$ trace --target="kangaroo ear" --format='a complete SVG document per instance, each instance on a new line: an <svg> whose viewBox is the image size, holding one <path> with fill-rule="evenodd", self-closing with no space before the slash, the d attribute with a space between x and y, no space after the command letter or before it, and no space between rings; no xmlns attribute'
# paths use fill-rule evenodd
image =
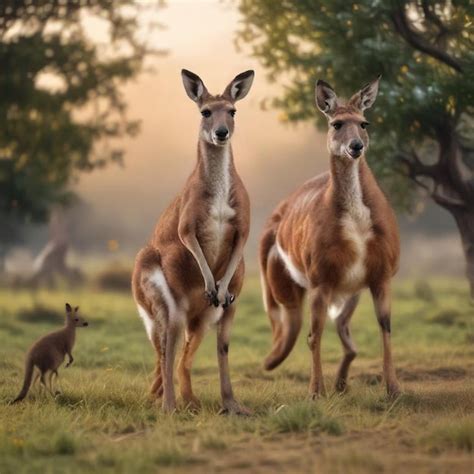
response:
<svg viewBox="0 0 474 474"><path fill-rule="evenodd" d="M195 102L199 103L203 97L208 94L208 92L203 82L199 76L186 69L182 69L181 74L185 90L189 98Z"/></svg>
<svg viewBox="0 0 474 474"><path fill-rule="evenodd" d="M379 82L381 78L380 74L375 80L365 85L362 89L352 96L349 103L357 108L362 111L363 111L371 107L374 103L376 99L378 92Z"/></svg>
<svg viewBox="0 0 474 474"><path fill-rule="evenodd" d="M72 308L70 304L68 303L66 303L65 306L66 312L70 313L71 311L72 313Z"/></svg>
<svg viewBox="0 0 474 474"><path fill-rule="evenodd" d="M243 99L248 93L252 85L255 74L254 70L248 70L242 73L241 73L234 78L229 84L224 91L223 95L228 97L233 102Z"/></svg>
<svg viewBox="0 0 474 474"><path fill-rule="evenodd" d="M316 104L319 110L327 116L331 116L334 112L337 107L337 96L334 90L329 84L322 80L318 80L316 86L315 92Z"/></svg>
<svg viewBox="0 0 474 474"><path fill-rule="evenodd" d="M75 312L77 313L79 309L79 306L76 306L74 309Z"/></svg>

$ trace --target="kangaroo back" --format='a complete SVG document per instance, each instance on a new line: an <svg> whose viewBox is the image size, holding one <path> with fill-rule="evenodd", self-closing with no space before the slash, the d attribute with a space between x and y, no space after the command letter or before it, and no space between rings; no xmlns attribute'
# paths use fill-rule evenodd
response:
<svg viewBox="0 0 474 474"><path fill-rule="evenodd" d="M16 398L12 403L16 403L23 400L26 396L30 388L33 374L34 366L33 362L30 357L28 357L25 366L25 375L23 384L22 388L20 392Z"/></svg>

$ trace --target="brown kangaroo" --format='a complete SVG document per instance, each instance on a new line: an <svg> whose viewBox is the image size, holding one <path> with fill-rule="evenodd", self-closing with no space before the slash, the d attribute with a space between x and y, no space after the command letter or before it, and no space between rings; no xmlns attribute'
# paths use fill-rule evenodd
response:
<svg viewBox="0 0 474 474"><path fill-rule="evenodd" d="M223 410L244 415L248 411L235 401L229 375L228 352L231 326L235 311L234 299L240 294L244 275L243 249L249 233L250 209L248 194L235 168L230 141L234 130L235 102L245 97L250 89L254 76L254 71L247 71L235 77L221 95L211 95L200 78L190 71L182 70L182 78L187 95L197 104L202 116L197 152L197 163L182 191L161 216L149 244L138 253L132 280L133 294L149 338L155 349L157 360L152 395L158 398L163 395L162 409L169 412L176 409L176 401L173 380L176 345L183 328L185 333L184 345L178 368L178 375L181 394L185 403L192 408L199 408L199 402L192 392L190 373L194 356L203 338L206 328L211 324L217 324L217 348Z"/></svg>
<svg viewBox="0 0 474 474"><path fill-rule="evenodd" d="M356 354L356 349L350 333L349 322L358 302L361 290L368 287L372 294L376 314L381 330L384 353L384 375L389 396L395 396L400 392L392 360L390 338L391 301L390 282L398 267L399 253L399 236L395 215L375 179L365 159L365 152L369 144L366 121L363 112L374 104L378 90L379 78L358 91L347 103L343 103L328 84L320 80L316 84L316 104L328 119L329 128L327 143L330 156L330 171L309 180L279 205L268 220L260 244L260 263L265 307L271 321L273 336L273 348L265 363L265 369L271 370L280 364L292 350L301 327L303 298L308 291L311 310L311 323L308 342L312 355L312 369L309 392L314 397L325 393L320 352L322 334L327 314L336 321L337 329L345 353L337 375L336 387L338 391L345 391L349 367Z"/></svg>
<svg viewBox="0 0 474 474"><path fill-rule="evenodd" d="M73 361L72 350L75 340L76 327L88 326L87 322L77 314L79 307L73 308L66 302L66 322L64 328L53 332L46 335L33 344L26 357L25 374L23 386L19 394L12 403L19 402L25 398L31 385L34 370L36 367L39 371L35 380L39 377L42 384L54 396L52 383L53 376L58 377L58 368L63 362L66 355L70 358L65 367L69 367ZM48 382L48 386L45 380L45 375L49 375Z"/></svg>

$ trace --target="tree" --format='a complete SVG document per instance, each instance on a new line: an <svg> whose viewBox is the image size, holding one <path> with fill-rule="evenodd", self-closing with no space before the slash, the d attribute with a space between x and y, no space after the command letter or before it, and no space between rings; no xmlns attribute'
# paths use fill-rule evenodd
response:
<svg viewBox="0 0 474 474"><path fill-rule="evenodd" d="M240 0L240 10L244 18L243 26L238 33L238 44L250 43L253 52L267 70L270 79L287 81L283 93L272 100L272 105L285 111L285 119L292 122L314 120L322 127L324 121L314 111L314 82L321 77L334 85L338 92L348 96L377 75L382 74L380 92L371 118L373 123L370 160L376 173L400 207L408 208L426 193L454 217L461 236L471 293L474 298L474 81L473 5L467 0L358 0L351 2L344 0Z"/></svg>
<svg viewBox="0 0 474 474"><path fill-rule="evenodd" d="M68 204L75 197L70 188L80 172L88 172L113 162L120 163L123 157L123 149L112 144L115 138L137 134L139 122L127 119L127 106L121 93L121 85L135 77L143 68L145 58L152 52L143 40L139 39L137 14L141 6L132 0L3 0L0 7L0 261L11 242L18 238L21 224L46 221L53 206L59 204ZM99 42L91 36L87 25L94 23L107 39Z"/></svg>

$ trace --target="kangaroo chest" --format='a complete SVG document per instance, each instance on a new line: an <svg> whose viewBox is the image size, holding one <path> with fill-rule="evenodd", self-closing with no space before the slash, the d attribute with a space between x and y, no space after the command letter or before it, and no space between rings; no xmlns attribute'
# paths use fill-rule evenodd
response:
<svg viewBox="0 0 474 474"><path fill-rule="evenodd" d="M232 180L229 170L228 158L224 156L222 162L218 164L210 177L211 185L211 195L208 201L204 223L204 245L206 255L210 264L215 263L226 247L226 242L231 231L231 227L230 223L236 213L235 209L230 205Z"/></svg>
<svg viewBox="0 0 474 474"><path fill-rule="evenodd" d="M362 190L359 175L359 171L357 166L353 166L349 173L346 173L343 188L344 192L341 198L344 210L339 218L337 229L340 233L341 239L337 239L341 246L340 252L344 254L343 261L348 262L342 269L341 279L339 283L341 290L346 291L357 291L364 286L367 274L367 267L366 262L368 241L373 237L371 211L364 203Z"/></svg>
<svg viewBox="0 0 474 474"><path fill-rule="evenodd" d="M205 225L206 243L206 249L211 261L217 259L226 241L227 236L230 230L230 221L235 215L235 210L229 205L228 196L224 195L220 196L216 196L209 204L208 216L207 216Z"/></svg>
<svg viewBox="0 0 474 474"><path fill-rule="evenodd" d="M372 230L372 222L369 209L362 204L355 215L348 212L340 218L339 227L342 238L342 247L341 251L347 254L347 261L349 262L342 270L342 278L340 283L341 289L351 291L357 291L365 282L367 274L367 267L366 263L367 251L367 244L373 235Z"/></svg>

